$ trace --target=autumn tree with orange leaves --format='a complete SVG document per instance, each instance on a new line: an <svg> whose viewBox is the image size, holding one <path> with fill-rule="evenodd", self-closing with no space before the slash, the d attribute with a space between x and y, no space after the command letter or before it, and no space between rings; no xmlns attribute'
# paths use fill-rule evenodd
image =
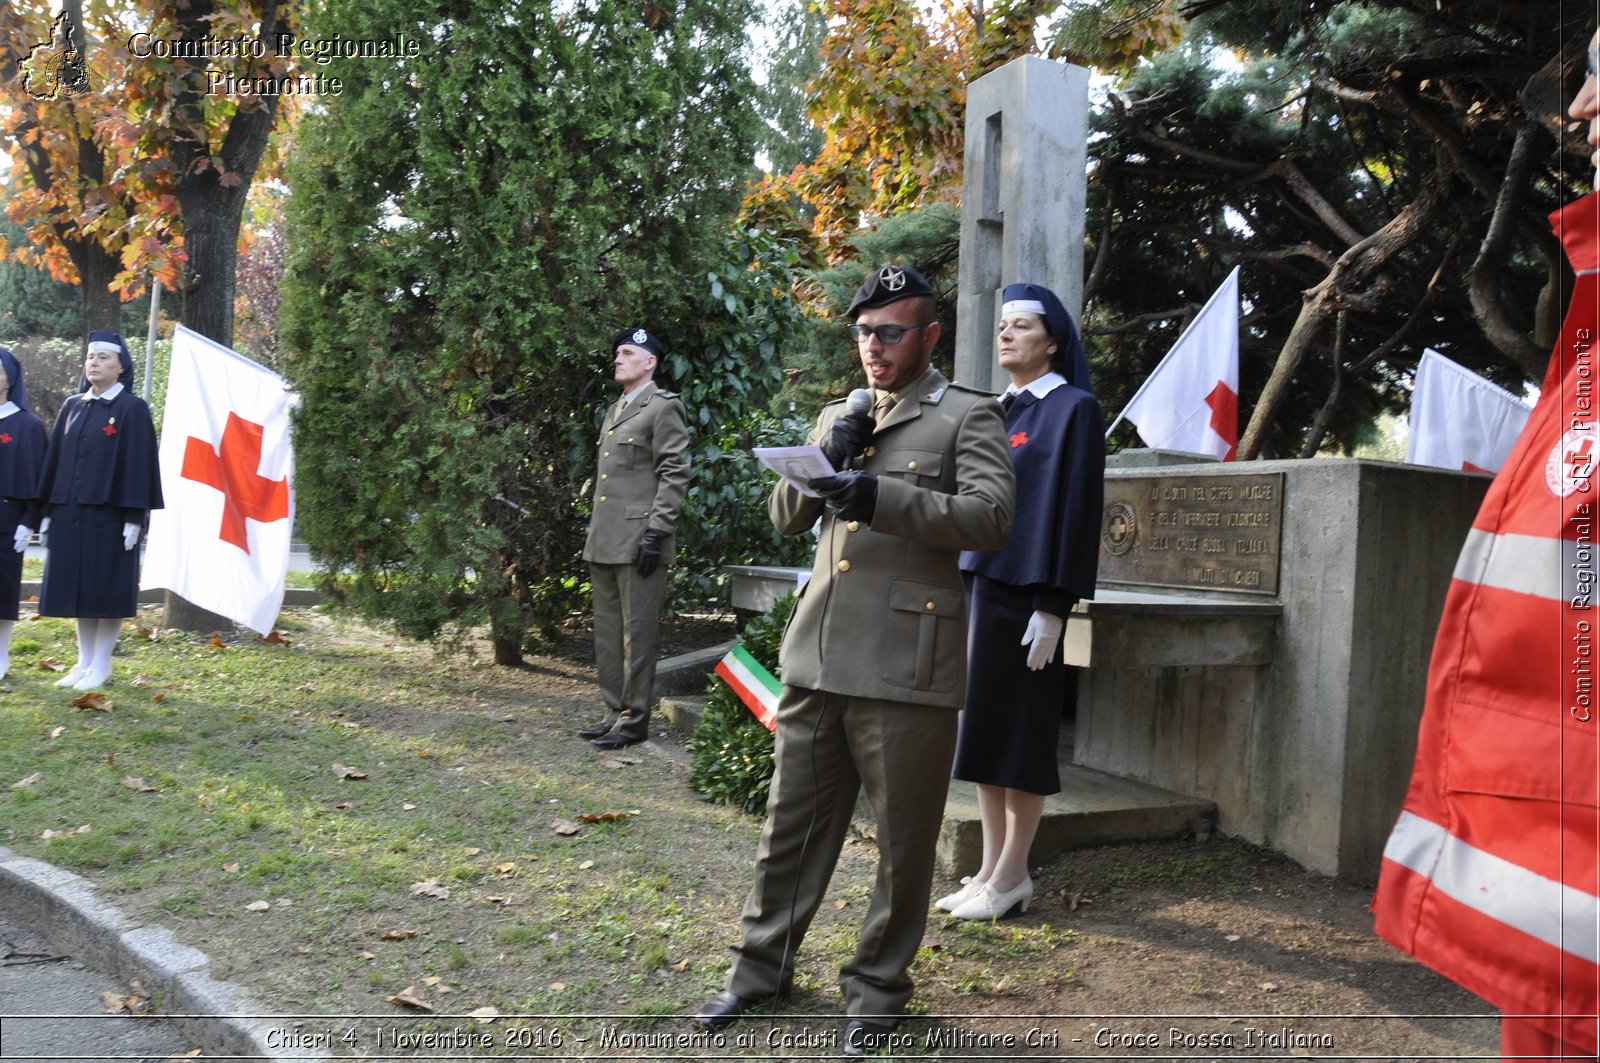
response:
<svg viewBox="0 0 1600 1063"><path fill-rule="evenodd" d="M180 293L183 324L226 345L232 343L234 278L245 198L252 182L276 166L272 133L297 111L306 86L286 45L293 40L292 6L272 0L160 0L154 4L80 3L57 15L44 3L0 3L0 137L11 157L16 191L5 209L27 232L27 244L2 250L82 288L85 330L120 326L119 301L140 294L152 274ZM221 91L231 86L293 85L290 93Z"/></svg>

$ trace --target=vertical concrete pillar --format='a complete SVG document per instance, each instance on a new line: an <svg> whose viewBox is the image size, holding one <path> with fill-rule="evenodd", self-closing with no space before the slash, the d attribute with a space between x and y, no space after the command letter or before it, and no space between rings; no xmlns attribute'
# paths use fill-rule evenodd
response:
<svg viewBox="0 0 1600 1063"><path fill-rule="evenodd" d="M955 342L955 379L962 384L993 390L1003 389L1006 379L996 362L993 339L1004 285L1026 280L1051 287L1076 319L1081 307L1086 197L1087 69L1026 55L982 77L968 86L959 269L959 320Z"/></svg>

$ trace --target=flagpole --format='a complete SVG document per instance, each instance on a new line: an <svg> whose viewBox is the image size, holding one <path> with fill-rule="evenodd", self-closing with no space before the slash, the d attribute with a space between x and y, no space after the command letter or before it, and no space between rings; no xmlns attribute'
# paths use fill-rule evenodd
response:
<svg viewBox="0 0 1600 1063"><path fill-rule="evenodd" d="M147 342L144 363L143 399L148 403L150 399L152 387L152 375L156 344L162 286L158 278L152 274L151 300L147 334Z"/></svg>
<svg viewBox="0 0 1600 1063"><path fill-rule="evenodd" d="M1191 320L1155 369L1151 372L1132 398L1124 406L1105 433L1104 438L1108 439L1114 430L1123 419L1127 409L1134 406L1143 392L1159 374L1161 370L1178 350L1198 322L1204 318L1206 312L1228 284L1239 271L1241 267L1236 265L1225 280L1214 292L1198 313Z"/></svg>

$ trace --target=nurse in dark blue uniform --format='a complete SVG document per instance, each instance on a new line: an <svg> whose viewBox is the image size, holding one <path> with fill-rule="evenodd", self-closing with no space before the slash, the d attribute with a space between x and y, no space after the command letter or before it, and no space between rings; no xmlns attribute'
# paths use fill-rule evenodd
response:
<svg viewBox="0 0 1600 1063"><path fill-rule="evenodd" d="M79 661L56 685L86 691L100 686L110 678L112 652L123 620L136 612L140 542L151 510L163 506L156 440L148 405L132 392L133 364L127 346L116 332L91 332L79 393L65 403L54 425L40 486L45 518L40 527L49 547L39 607L40 615L78 618Z"/></svg>
<svg viewBox="0 0 1600 1063"><path fill-rule="evenodd" d="M1087 360L1074 323L1056 296L1042 285L1016 284L1006 287L997 342L999 363L1012 379L1002 399L1016 480L1016 510L1011 540L999 551L963 552L960 563L970 587L967 699L960 717L954 777L977 783L983 838L983 864L957 892L935 902L957 918L992 919L1029 905L1033 890L1027 860L1047 795L1060 791L1056 746L1068 674L1059 650L1066 618L1076 600L1092 597L1096 580L1104 469L1103 417L1089 386Z"/></svg>
<svg viewBox="0 0 1600 1063"><path fill-rule="evenodd" d="M0 346L0 456L0 543L13 542L14 550L8 553L0 546L0 678L9 670L11 640L18 617L23 553L33 533L40 471L45 460L46 436L42 421L29 410L20 364L11 351Z"/></svg>

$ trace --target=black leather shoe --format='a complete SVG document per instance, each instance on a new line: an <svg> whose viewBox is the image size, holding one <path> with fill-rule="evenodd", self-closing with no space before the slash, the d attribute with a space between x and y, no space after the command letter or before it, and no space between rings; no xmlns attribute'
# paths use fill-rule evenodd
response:
<svg viewBox="0 0 1600 1063"><path fill-rule="evenodd" d="M602 750L614 750L624 748L642 742L645 738L630 738L614 733L608 733L592 740L591 744Z"/></svg>
<svg viewBox="0 0 1600 1063"><path fill-rule="evenodd" d="M707 1001L692 1018L692 1021L707 1031L713 1032L722 1029L736 1021L748 1010L756 1006L760 1001L756 999L741 997L724 988Z"/></svg>
<svg viewBox="0 0 1600 1063"><path fill-rule="evenodd" d="M860 1057L873 1054L888 1046L894 1027L859 1019L852 1019L846 1024L843 1042L843 1055L848 1058Z"/></svg>
<svg viewBox="0 0 1600 1063"><path fill-rule="evenodd" d="M581 738L592 740L606 735L611 729L609 725L603 724L597 724L579 729L577 733Z"/></svg>

